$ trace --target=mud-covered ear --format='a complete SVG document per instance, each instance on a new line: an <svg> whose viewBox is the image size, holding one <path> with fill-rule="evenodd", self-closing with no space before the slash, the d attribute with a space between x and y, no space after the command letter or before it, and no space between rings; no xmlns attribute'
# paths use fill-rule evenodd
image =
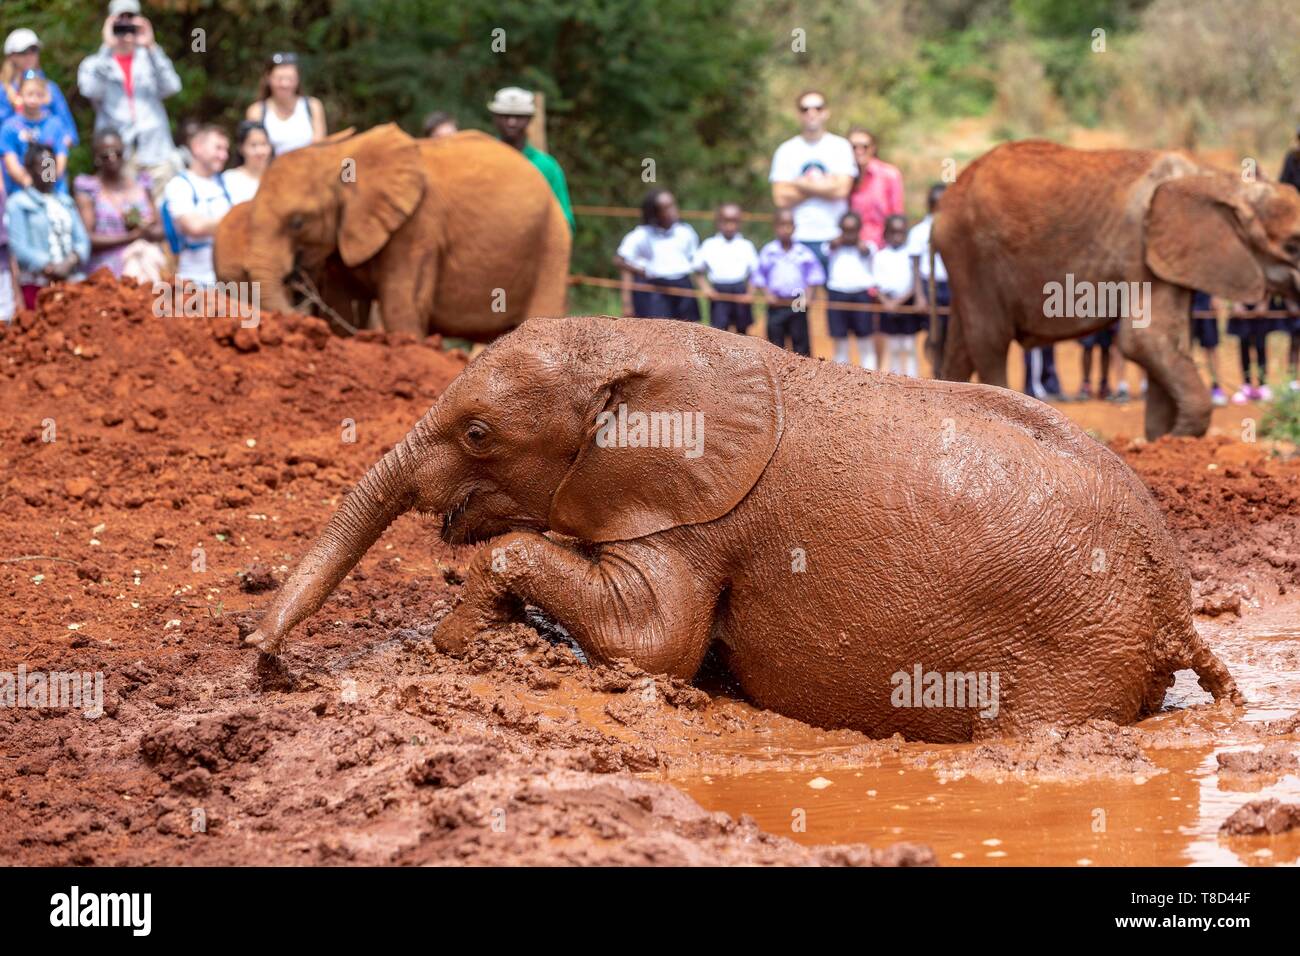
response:
<svg viewBox="0 0 1300 956"><path fill-rule="evenodd" d="M1250 240L1262 228L1230 177L1214 175L1186 176L1163 183L1154 192L1146 217L1145 256L1147 265L1158 277L1174 284L1241 302L1256 302L1265 295L1264 275L1251 253Z"/></svg>
<svg viewBox="0 0 1300 956"><path fill-rule="evenodd" d="M609 371L593 378L582 447L553 497L549 522L553 530L587 541L602 542L633 539L678 526L712 521L730 512L757 482L775 451L783 429L783 408L780 384L763 352L771 346L744 337L674 320L635 320L611 323Z"/></svg>
<svg viewBox="0 0 1300 956"><path fill-rule="evenodd" d="M416 142L394 124L386 124L337 144L341 159L342 199L338 242L339 254L347 266L353 267L372 258L415 211L423 197L427 182Z"/></svg>

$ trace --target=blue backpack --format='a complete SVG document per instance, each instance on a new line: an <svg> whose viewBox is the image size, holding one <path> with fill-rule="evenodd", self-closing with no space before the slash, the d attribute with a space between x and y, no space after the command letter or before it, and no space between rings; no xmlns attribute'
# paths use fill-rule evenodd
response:
<svg viewBox="0 0 1300 956"><path fill-rule="evenodd" d="M160 211L160 216L168 246L173 254L178 254L183 250L199 249L211 245L213 241L210 237L202 240L190 239L181 232L171 212L168 201L164 199ZM176 177L185 181L192 191L194 204L198 205L199 199L197 189L185 173L181 173ZM217 181L228 203L233 206L222 174L217 174Z"/></svg>

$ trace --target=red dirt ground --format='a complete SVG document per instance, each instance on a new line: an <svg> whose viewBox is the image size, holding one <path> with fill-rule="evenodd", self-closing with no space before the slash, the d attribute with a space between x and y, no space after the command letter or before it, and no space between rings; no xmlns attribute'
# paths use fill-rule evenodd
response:
<svg viewBox="0 0 1300 956"><path fill-rule="evenodd" d="M103 671L106 713L97 720L54 708L0 708L0 858L26 864L345 863L651 863L918 864L934 859L919 845L805 847L701 806L661 778L671 768L721 772L746 764L746 742L795 722L630 669L591 668L523 624L483 642L463 661L439 654L427 637L456 590L466 553L442 545L433 526L412 515L398 520L319 614L300 628L280 668L266 666L239 644L240 634L352 484L410 426L465 364L462 354L370 332L345 341L314 318L273 315L252 331L232 320L154 318L151 292L98 274L82 285L45 293L38 313L24 313L0 339L0 589L6 608L0 671ZM1223 438L1113 443L1153 490L1192 564L1201 612L1241 614L1300 585L1300 464ZM844 762L899 746L848 732L798 728Z"/></svg>

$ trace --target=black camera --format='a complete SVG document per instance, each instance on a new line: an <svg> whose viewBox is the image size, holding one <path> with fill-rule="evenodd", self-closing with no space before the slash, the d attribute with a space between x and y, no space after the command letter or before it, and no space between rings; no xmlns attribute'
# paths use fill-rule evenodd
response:
<svg viewBox="0 0 1300 956"><path fill-rule="evenodd" d="M138 28L130 15L118 18L113 24L112 29L113 34L119 36L124 36L133 35L138 32Z"/></svg>

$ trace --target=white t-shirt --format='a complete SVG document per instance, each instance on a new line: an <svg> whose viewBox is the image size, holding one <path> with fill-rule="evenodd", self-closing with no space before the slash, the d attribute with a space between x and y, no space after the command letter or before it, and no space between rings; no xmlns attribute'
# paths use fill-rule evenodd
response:
<svg viewBox="0 0 1300 956"><path fill-rule="evenodd" d="M703 271L711 284L729 284L745 282L758 267L757 252L752 242L738 233L729 241L719 233L704 240L694 256L693 271Z"/></svg>
<svg viewBox="0 0 1300 956"><path fill-rule="evenodd" d="M164 198L174 222L196 211L203 217L220 219L229 211L232 204L219 177L202 177L191 170L171 178L164 191ZM186 247L179 252L176 278L204 285L213 285L216 281L213 258L213 244L210 236L199 239L186 239Z"/></svg>
<svg viewBox="0 0 1300 956"><path fill-rule="evenodd" d="M699 245L698 235L693 227L681 220L666 230L656 226L643 224L636 227L624 237L616 251L619 257L644 269L649 278L679 278L689 275L693 270L692 262Z"/></svg>
<svg viewBox="0 0 1300 956"><path fill-rule="evenodd" d="M908 254L912 257L919 257L919 264L920 274L923 279L929 279L929 245L933 221L933 215L928 215L909 230L907 242ZM944 282L948 281L948 275L941 256L936 251L935 258L935 282Z"/></svg>
<svg viewBox="0 0 1300 956"><path fill-rule="evenodd" d="M844 245L831 250L827 242L823 247L823 251L829 258L826 287L832 291L844 293L860 293L872 288L875 284L869 257L861 252L856 246Z"/></svg>
<svg viewBox="0 0 1300 956"><path fill-rule="evenodd" d="M815 172L824 175L843 175L856 178L857 168L849 142L843 137L825 132L814 144L799 135L781 144L774 154L769 178L771 182L794 182L806 173ZM848 208L847 199L828 199L809 197L793 207L795 228L794 239L801 242L823 242L835 238L840 232L839 220Z"/></svg>
<svg viewBox="0 0 1300 956"><path fill-rule="evenodd" d="M260 185L260 180L256 179L244 172L242 167L238 167L226 171L222 174L232 205L238 205L253 199Z"/></svg>
<svg viewBox="0 0 1300 956"><path fill-rule="evenodd" d="M893 298L907 297L912 293L914 286L910 252L907 246L903 245L897 248L886 246L877 250L873 255L871 265L876 284L881 292Z"/></svg>

